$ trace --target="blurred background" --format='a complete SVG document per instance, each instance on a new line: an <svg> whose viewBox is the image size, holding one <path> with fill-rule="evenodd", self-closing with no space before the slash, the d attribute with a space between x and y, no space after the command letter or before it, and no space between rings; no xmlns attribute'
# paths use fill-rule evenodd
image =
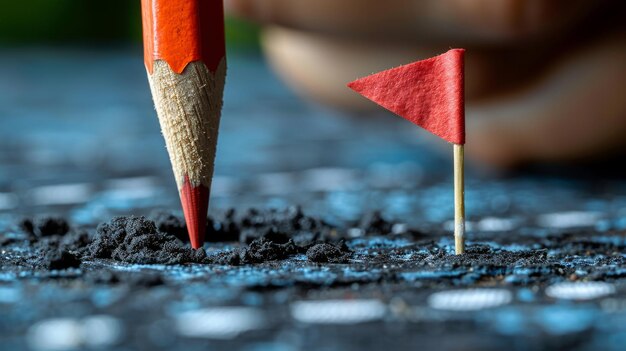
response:
<svg viewBox="0 0 626 351"><path fill-rule="evenodd" d="M345 83L370 73L438 54L451 47L467 47L467 88L470 141L468 153L481 162L499 168L510 168L529 163L575 162L620 154L624 144L622 136L626 131L624 93L626 46L623 21L626 7L620 1L466 0L427 1L395 0L384 4L371 0L365 1L351 0L338 3L328 0L318 2L274 0L227 0L229 49L259 52L260 47L279 76L302 97L328 106L360 111L376 109L374 105L345 88ZM139 3L119 0L100 4L70 0L51 1L39 0L27 4L6 2L0 15L0 44L13 46L86 47L99 50L140 45L140 14Z"/></svg>
<svg viewBox="0 0 626 351"><path fill-rule="evenodd" d="M344 83L373 72L439 54L451 47L467 47L467 95L469 178L483 184L485 175L532 175L537 173L568 177L584 175L598 182L609 176L622 177L626 127L626 44L623 20L626 8L621 1L502 1L496 0L380 1L226 0L229 69L213 191L213 206L219 208L243 203L284 204L293 201L311 203L303 194L368 189L423 188L424 184L442 184L441 202L446 204L451 163L449 146L346 89ZM25 2L3 1L0 22L0 207L1 211L37 211L44 206L59 206L88 222L116 206L122 211L138 207L178 207L168 159L153 108L142 61L140 1L115 0L104 2L36 0ZM259 200L241 199L261 194ZM504 183L512 178L491 178ZM409 205L403 211L413 213Z"/></svg>

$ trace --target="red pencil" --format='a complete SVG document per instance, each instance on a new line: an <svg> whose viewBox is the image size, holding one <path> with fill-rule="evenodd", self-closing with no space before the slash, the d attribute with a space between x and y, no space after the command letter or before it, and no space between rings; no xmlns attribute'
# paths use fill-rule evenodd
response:
<svg viewBox="0 0 626 351"><path fill-rule="evenodd" d="M152 94L179 191L192 247L199 248L204 243L210 188L212 180L226 69L224 33L224 13L222 0L142 0L144 58Z"/></svg>

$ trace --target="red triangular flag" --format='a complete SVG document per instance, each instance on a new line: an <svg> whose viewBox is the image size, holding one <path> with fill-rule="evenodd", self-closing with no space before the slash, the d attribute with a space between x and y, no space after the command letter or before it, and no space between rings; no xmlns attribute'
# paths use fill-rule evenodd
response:
<svg viewBox="0 0 626 351"><path fill-rule="evenodd" d="M385 108L438 136L454 144L465 144L464 87L464 49L453 49L441 55L381 72L359 79L348 84L350 88Z"/></svg>

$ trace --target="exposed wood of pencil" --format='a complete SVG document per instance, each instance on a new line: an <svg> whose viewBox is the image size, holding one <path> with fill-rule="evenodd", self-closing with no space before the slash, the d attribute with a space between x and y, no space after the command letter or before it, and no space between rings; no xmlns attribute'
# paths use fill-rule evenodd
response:
<svg viewBox="0 0 626 351"><path fill-rule="evenodd" d="M212 180L222 102L223 90L226 72L225 58L223 59L213 74L202 61L190 62L181 74L174 72L168 63L162 60L155 60L152 74L148 74L150 86L162 131L165 139L176 181L181 195L192 246L197 248L203 245L208 205L208 195Z"/></svg>
<svg viewBox="0 0 626 351"><path fill-rule="evenodd" d="M465 247L464 239L465 233L465 215L464 192L464 146L462 145L454 144L454 195L455 217L454 235L455 239L455 250L456 254L460 254L464 253Z"/></svg>
<svg viewBox="0 0 626 351"><path fill-rule="evenodd" d="M181 74L175 73L165 61L158 60L154 62L153 74L148 75L153 98L179 190L182 189L186 175L192 187L202 185L210 188L218 133L226 68L224 59L215 73L211 73L201 61L190 62Z"/></svg>

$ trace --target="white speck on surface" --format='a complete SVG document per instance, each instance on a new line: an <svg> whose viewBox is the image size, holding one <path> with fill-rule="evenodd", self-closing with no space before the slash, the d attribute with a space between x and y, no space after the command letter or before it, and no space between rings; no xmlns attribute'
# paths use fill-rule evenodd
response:
<svg viewBox="0 0 626 351"><path fill-rule="evenodd" d="M122 324L115 318L105 315L93 315L82 320L82 331L84 344L93 347L106 347L114 344L120 340L123 332Z"/></svg>
<svg viewBox="0 0 626 351"><path fill-rule="evenodd" d="M339 168L313 168L305 171L301 173L304 188L309 191L332 191L349 190L353 188L358 182L357 172L353 169Z"/></svg>
<svg viewBox="0 0 626 351"><path fill-rule="evenodd" d="M0 287L0 303L6 303L8 304L18 302L20 299L20 294L19 290L16 289L11 287Z"/></svg>
<svg viewBox="0 0 626 351"><path fill-rule="evenodd" d="M32 349L39 350L53 351L58 350L70 350L78 348L81 344L82 340L82 329L78 320L67 318L59 318L41 321L31 326L28 332L27 340Z"/></svg>
<svg viewBox="0 0 626 351"><path fill-rule="evenodd" d="M326 300L322 301L300 301L296 302L291 305L291 313L293 318L299 322L315 324L352 324L368 322L383 318L387 310L387 306L379 300Z"/></svg>
<svg viewBox="0 0 626 351"><path fill-rule="evenodd" d="M158 182L156 177L146 176L144 177L138 177L120 178L108 180L105 184L106 190L101 194L108 198L113 202L117 201L132 200L139 200L154 197L157 193L157 186Z"/></svg>
<svg viewBox="0 0 626 351"><path fill-rule="evenodd" d="M0 193L0 210L8 210L13 209L17 207L18 201L18 199L16 195L12 193Z"/></svg>
<svg viewBox="0 0 626 351"><path fill-rule="evenodd" d="M223 176L214 176L212 180L211 191L211 196L226 196L231 195L237 192L241 187L238 181L234 178Z"/></svg>
<svg viewBox="0 0 626 351"><path fill-rule="evenodd" d="M454 233L455 237L458 237L463 238L465 235L466 226L465 223L465 219L461 217L456 225Z"/></svg>
<svg viewBox="0 0 626 351"><path fill-rule="evenodd" d="M540 226L548 228L561 228L559 229L582 227L593 227L598 220L602 218L602 214L595 212L572 211L570 212L564 212L545 214L538 217L537 222Z"/></svg>
<svg viewBox="0 0 626 351"><path fill-rule="evenodd" d="M396 223L394 224L393 224L391 232L394 234L403 234L407 232L409 228L407 224L403 223Z"/></svg>
<svg viewBox="0 0 626 351"><path fill-rule="evenodd" d="M74 350L85 346L92 347L105 347L113 345L120 340L123 328L121 324L116 318L105 315L94 315L83 319L61 318L49 319L41 321L31 326L27 334L27 342L33 350L49 351Z"/></svg>
<svg viewBox="0 0 626 351"><path fill-rule="evenodd" d="M482 219L477 223L477 230L487 232L492 232L509 231L515 228L515 224L514 220L508 218L486 217Z"/></svg>
<svg viewBox="0 0 626 351"><path fill-rule="evenodd" d="M454 220L450 220L443 223L443 229L447 231L454 232L456 225ZM475 223L466 220L464 223L464 232L466 233L474 230L475 228Z"/></svg>
<svg viewBox="0 0 626 351"><path fill-rule="evenodd" d="M466 289L462 290L454 290L437 292L432 294L428 297L428 305L434 309L456 311L474 311L501 306L510 303L513 297L510 291L502 289Z"/></svg>
<svg viewBox="0 0 626 351"><path fill-rule="evenodd" d="M104 187L111 189L123 189L125 190L141 188L146 189L151 189L155 187L158 183L158 179L156 177L148 176L142 176L138 177L119 178L107 180Z"/></svg>
<svg viewBox="0 0 626 351"><path fill-rule="evenodd" d="M355 238L360 237L364 235L364 231L362 229L358 228L349 228L347 231L348 236L351 238Z"/></svg>
<svg viewBox="0 0 626 351"><path fill-rule="evenodd" d="M35 188L29 193L30 196L34 205L64 205L84 203L88 201L93 192L92 186L90 184L80 183L78 184L63 184L43 186Z"/></svg>
<svg viewBox="0 0 626 351"><path fill-rule="evenodd" d="M217 308L210 308L184 312L176 316L175 322L178 333L183 336L189 337L213 339L232 339L244 332L257 329L261 329L264 325L265 319L263 313L258 309L247 307L221 307Z"/></svg>
<svg viewBox="0 0 626 351"><path fill-rule="evenodd" d="M255 179L256 181L256 189L260 194L269 195L283 195L291 193L297 188L294 173L284 172L278 172L276 173L266 173L258 174Z"/></svg>
<svg viewBox="0 0 626 351"><path fill-rule="evenodd" d="M617 291L613 284L602 282L561 282L548 287L545 292L547 296L558 299L575 300L590 300L595 299L613 294Z"/></svg>

